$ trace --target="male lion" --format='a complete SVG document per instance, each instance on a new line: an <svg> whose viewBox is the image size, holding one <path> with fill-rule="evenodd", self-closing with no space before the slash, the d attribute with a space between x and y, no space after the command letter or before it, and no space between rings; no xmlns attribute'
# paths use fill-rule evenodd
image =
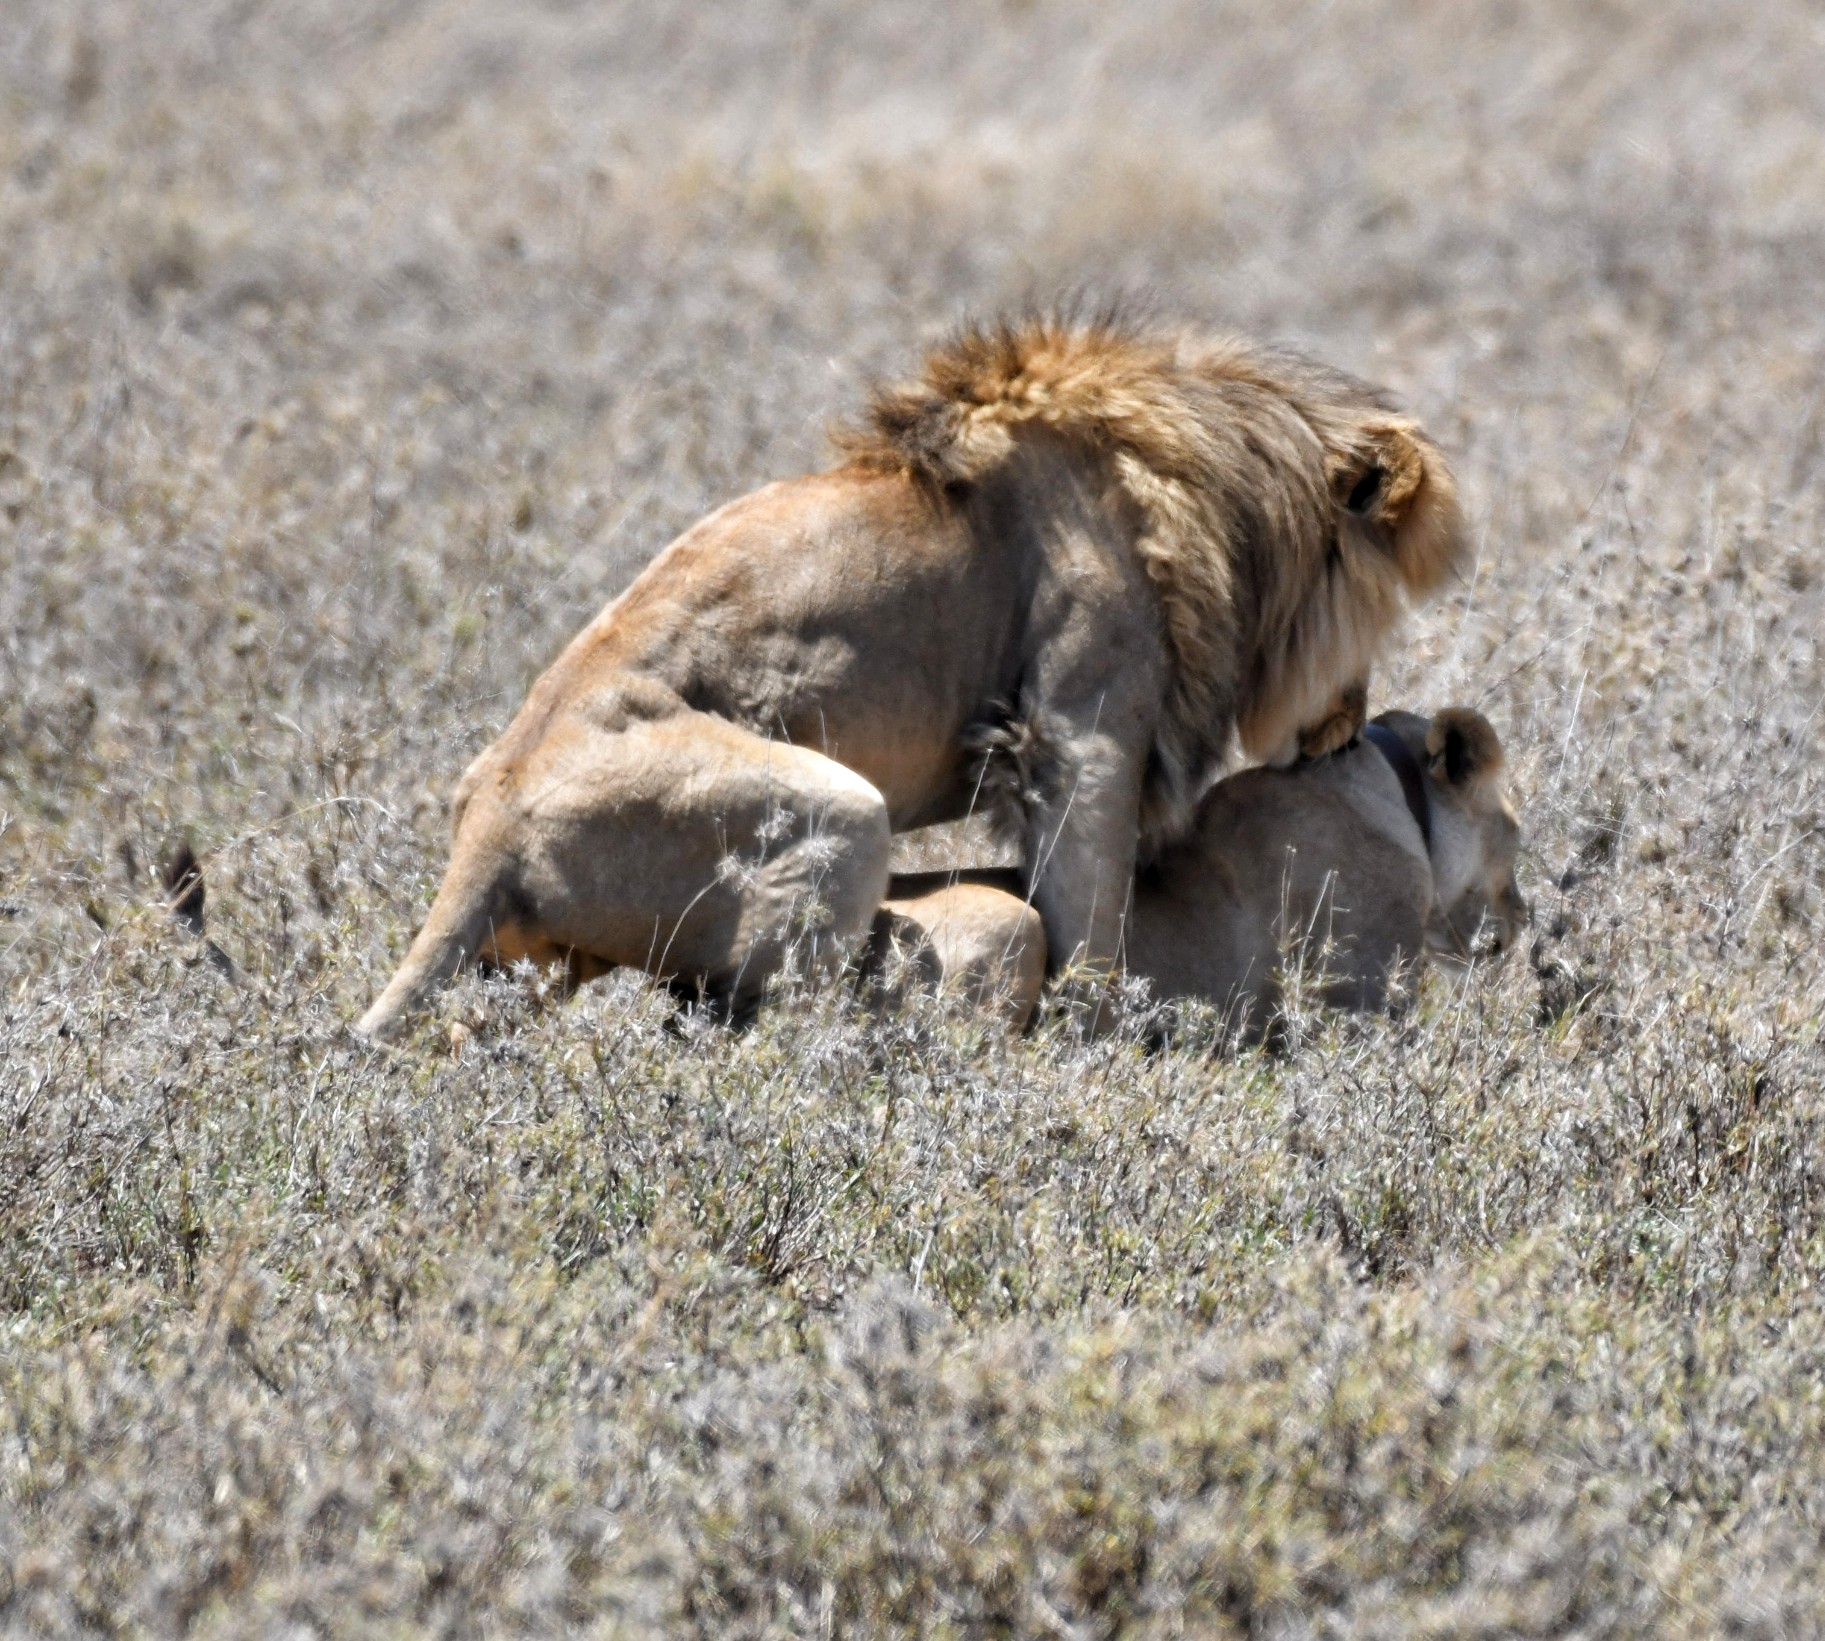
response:
<svg viewBox="0 0 1825 1641"><path fill-rule="evenodd" d="M1502 782L1503 752L1493 728L1475 711L1449 708L1430 720L1405 712L1383 714L1354 747L1291 767L1250 769L1218 783L1202 800L1191 832L1136 875L1125 933L1126 971L1148 979L1159 999L1200 998L1227 1010L1245 1036L1260 1037L1273 1016L1288 950L1320 973L1327 1002L1354 1009L1382 1009L1394 973L1429 956L1467 960L1479 940L1492 952L1506 951L1529 913L1513 874L1520 829ZM883 969L891 945L911 959L918 978L975 1002L995 1002L1017 1028L1029 1020L1039 998L1045 958L1015 871L992 870L895 876L875 927L869 967Z"/></svg>
<svg viewBox="0 0 1825 1641"><path fill-rule="evenodd" d="M888 833L968 812L976 748L1008 720L1034 727L1047 752L1024 797L1027 884L1053 957L1104 970L1117 958L1123 905L1136 860L1180 833L1235 733L1253 757L1291 757L1307 727L1322 745L1355 729L1339 698L1362 679L1407 596L1432 591L1460 559L1464 540L1452 479L1435 446L1373 387L1299 357L1221 338L1143 335L1113 324L1033 322L970 330L930 355L918 382L879 395L836 470L771 485L715 512L672 544L566 648L456 790L451 863L425 926L359 1029L381 1037L469 957L565 961L576 978L634 964L738 1008L752 1001L796 940L821 959L842 953L867 929L887 883Z"/></svg>

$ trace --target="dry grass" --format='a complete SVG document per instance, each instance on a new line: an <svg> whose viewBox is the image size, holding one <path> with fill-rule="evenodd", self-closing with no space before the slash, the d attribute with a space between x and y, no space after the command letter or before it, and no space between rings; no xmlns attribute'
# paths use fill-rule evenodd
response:
<svg viewBox="0 0 1825 1641"><path fill-rule="evenodd" d="M1798 1635L1824 1633L1825 1277L1825 730L1825 32L1804 4L1135 6L502 7L396 0L12 0L0 39L0 1621L5 1634ZM749 1034L668 1030L659 1000L625 979L557 1008L526 978L466 983L404 1056L374 1058L341 1034L397 956L442 864L443 796L560 642L672 532L722 498L821 460L823 425L957 315L1076 285L1149 288L1161 309L1290 339L1395 385L1455 453L1481 532L1476 574L1415 628L1378 704L1479 703L1505 733L1526 802L1538 945L1487 985L1434 981L1401 1023L1304 1018L1284 1059L996 1036L931 1008L872 1025L829 994L788 997ZM206 863L211 952L162 910L157 867L184 834Z"/></svg>

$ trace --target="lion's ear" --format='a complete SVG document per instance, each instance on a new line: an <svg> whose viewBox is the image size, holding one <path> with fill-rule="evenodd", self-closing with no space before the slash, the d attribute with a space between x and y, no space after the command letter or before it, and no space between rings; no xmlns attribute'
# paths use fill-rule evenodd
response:
<svg viewBox="0 0 1825 1641"><path fill-rule="evenodd" d="M1429 771L1443 784L1463 792L1471 792L1496 776L1503 767L1504 755L1498 735L1487 719L1472 709L1452 708L1443 710L1432 719L1426 738Z"/></svg>
<svg viewBox="0 0 1825 1641"><path fill-rule="evenodd" d="M1426 593L1437 586L1465 552L1464 527L1454 482L1443 456L1416 424L1407 419L1390 417L1361 427L1362 441L1350 461L1333 474L1333 491L1344 510L1385 529L1403 580L1414 593Z"/></svg>

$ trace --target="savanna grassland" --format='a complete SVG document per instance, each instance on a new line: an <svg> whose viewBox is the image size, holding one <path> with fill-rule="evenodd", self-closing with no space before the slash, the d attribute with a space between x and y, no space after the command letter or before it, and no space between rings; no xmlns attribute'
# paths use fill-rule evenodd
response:
<svg viewBox="0 0 1825 1641"><path fill-rule="evenodd" d="M70 1635L1795 1636L1825 1634L1825 652L1825 20L1800 0L1249 5L488 5L441 0L9 0L0 19L0 1633ZM1158 313L1285 339L1391 385L1452 453L1475 521L1475 568L1407 630L1373 705L1480 705L1510 745L1535 928L1499 974L1431 977L1403 1018L1354 1023L1294 1007L1286 1054L1218 1057L1195 1028L1156 1053L1133 1030L1087 1046L1056 1023L1019 1042L930 1003L875 1021L837 990L788 994L745 1034L673 1019L663 997L620 976L563 1005L529 975L464 981L396 1056L347 1035L430 902L454 780L565 639L669 537L716 502L826 459L825 428L960 317L1074 290L1141 293ZM204 866L203 934L170 915L160 870L185 839Z"/></svg>

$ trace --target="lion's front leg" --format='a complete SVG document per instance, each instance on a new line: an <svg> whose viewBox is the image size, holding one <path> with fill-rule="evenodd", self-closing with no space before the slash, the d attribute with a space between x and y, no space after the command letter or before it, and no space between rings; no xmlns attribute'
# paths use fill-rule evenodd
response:
<svg viewBox="0 0 1825 1641"><path fill-rule="evenodd" d="M1353 745L1360 736L1366 720L1367 681L1356 681L1341 687L1317 722L1301 728L1298 738L1298 756L1304 759L1316 759Z"/></svg>
<svg viewBox="0 0 1825 1641"><path fill-rule="evenodd" d="M1145 738L1134 745L1099 728L1086 733L1060 734L1053 728L1050 777L1027 815L1026 864L1029 895L1041 918L1053 969L1076 973L1091 986L1117 968L1134 871Z"/></svg>

